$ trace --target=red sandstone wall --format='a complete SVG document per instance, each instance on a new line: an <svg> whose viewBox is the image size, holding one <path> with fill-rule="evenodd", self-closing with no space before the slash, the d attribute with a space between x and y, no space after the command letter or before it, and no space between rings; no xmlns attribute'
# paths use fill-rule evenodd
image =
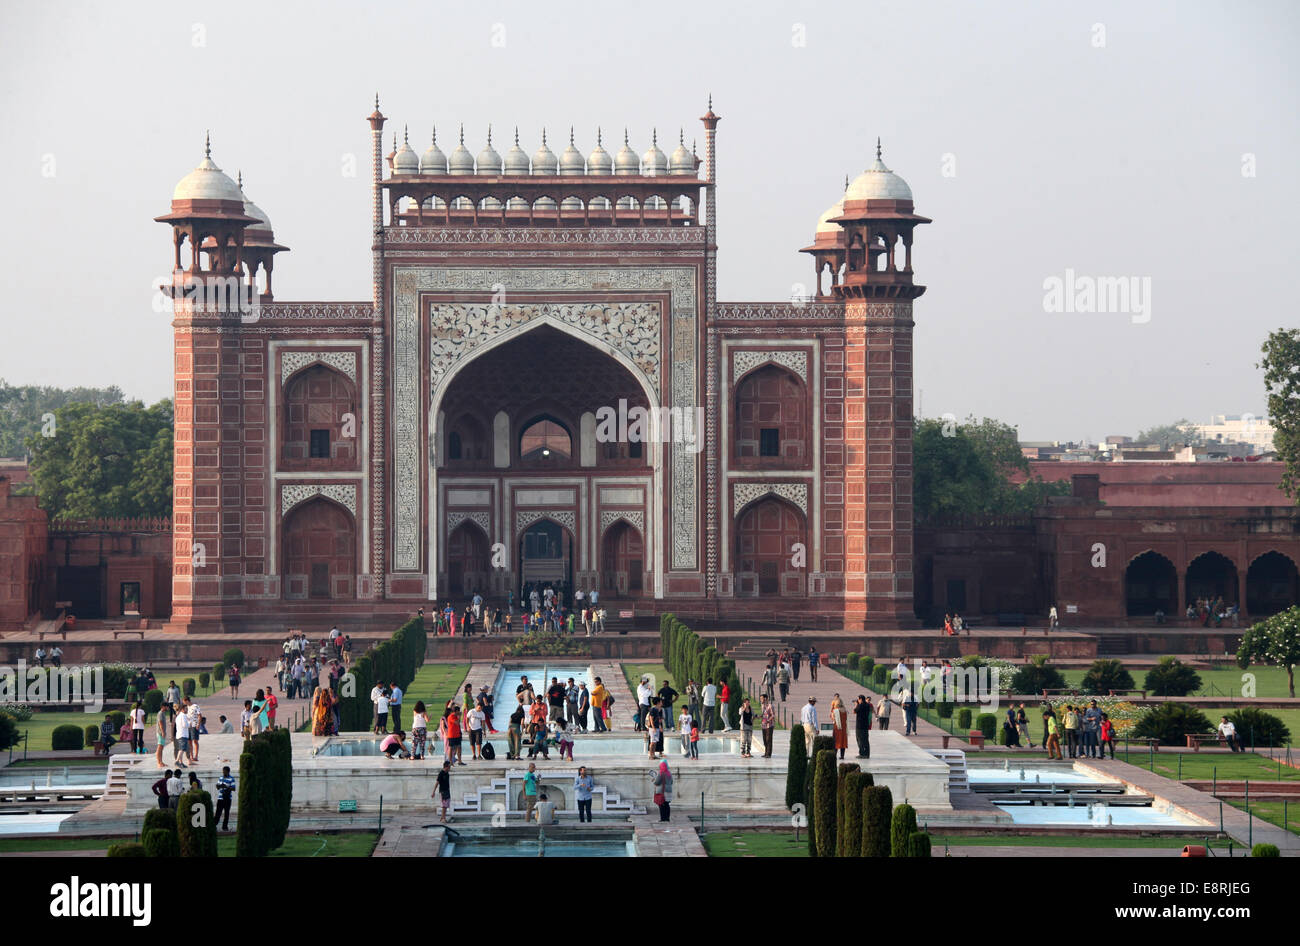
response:
<svg viewBox="0 0 1300 946"><path fill-rule="evenodd" d="M1290 506L1295 504L1279 488L1284 464L1272 461L1183 463L1165 462L1074 462L1030 461L1031 474L1048 481L1069 480L1075 474L1095 474L1101 477L1101 500L1109 506L1176 507L1237 507ZM1017 475L1012 482L1024 482L1025 476Z"/></svg>

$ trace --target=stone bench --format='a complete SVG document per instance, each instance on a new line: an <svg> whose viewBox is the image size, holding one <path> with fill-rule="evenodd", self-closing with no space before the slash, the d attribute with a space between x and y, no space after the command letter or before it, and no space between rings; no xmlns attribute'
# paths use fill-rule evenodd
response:
<svg viewBox="0 0 1300 946"><path fill-rule="evenodd" d="M134 634L138 635L140 640L143 640L145 633L143 629L119 629L111 631L114 640L118 639L119 635L124 634Z"/></svg>
<svg viewBox="0 0 1300 946"><path fill-rule="evenodd" d="M1191 748L1198 753L1202 744L1212 742L1217 745L1224 742L1222 737L1218 732L1210 734L1205 734L1189 733L1185 734L1186 747Z"/></svg>

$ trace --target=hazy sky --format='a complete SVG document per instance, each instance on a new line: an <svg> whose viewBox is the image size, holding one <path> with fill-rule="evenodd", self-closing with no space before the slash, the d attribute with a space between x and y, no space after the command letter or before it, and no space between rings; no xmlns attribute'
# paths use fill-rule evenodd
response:
<svg viewBox="0 0 1300 946"><path fill-rule="evenodd" d="M201 159L204 129L212 129L213 157L271 217L278 240L292 248L275 266L278 300L369 299L368 115L377 90L391 129L410 123L412 147L423 152L433 122L448 153L463 120L468 148L477 154L491 121L500 152L515 123L530 154L545 124L557 153L572 123L584 154L602 125L610 152L627 125L637 153L648 148L652 126L669 153L681 127L703 143L699 118L712 91L719 127L720 300L784 300L813 270L804 254L818 217L870 161L879 134L886 162L912 185L917 211L935 220L916 235L915 272L929 290L916 306L916 379L925 414L988 415L1018 425L1023 439L1094 439L1185 416L1203 422L1213 413L1263 412L1258 348L1270 329L1300 324L1293 293L1300 197L1297 55L1300 17L1296 3L560 3L6 3L0 15L4 145L0 150L1 251L6 299L0 377L12 383L116 385L147 402L171 395L170 318L152 310L149 285L170 267L170 233L151 219L168 211L172 186ZM1045 312L1045 279L1077 276L1150 279L1149 314ZM359 163L355 178L343 174L348 154Z"/></svg>

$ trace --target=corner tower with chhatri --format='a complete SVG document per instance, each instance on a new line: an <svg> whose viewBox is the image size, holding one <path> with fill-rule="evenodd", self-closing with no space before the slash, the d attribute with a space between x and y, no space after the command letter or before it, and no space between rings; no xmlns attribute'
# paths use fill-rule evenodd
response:
<svg viewBox="0 0 1300 946"><path fill-rule="evenodd" d="M174 229L175 285L238 280L252 306L231 307L175 291L176 431L173 626L203 632L344 621L390 627L393 617L478 594L502 600L536 582L601 593L606 608L740 620L762 617L851 628L912 626L912 357L913 231L920 224L908 185L877 157L820 219L811 246L817 289L809 298L777 302L719 302L716 297L717 114L702 116L703 156L683 133L638 155L627 133L601 134L585 156L574 132L546 134L531 155L500 129L481 129L487 144L474 156L460 128L448 154L431 131L428 148L417 154L405 128L384 154L385 115L372 112L373 286L365 302L275 302L269 282L278 245L269 219L208 156L177 186L166 222ZM637 430L636 416L661 419Z"/></svg>

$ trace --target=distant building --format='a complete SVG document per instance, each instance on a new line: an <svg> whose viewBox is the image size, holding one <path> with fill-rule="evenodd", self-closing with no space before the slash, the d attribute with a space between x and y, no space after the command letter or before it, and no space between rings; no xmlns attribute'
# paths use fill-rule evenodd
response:
<svg viewBox="0 0 1300 946"><path fill-rule="evenodd" d="M1254 453L1264 453L1273 450L1274 427L1268 423L1266 416L1248 413L1237 415L1213 415L1207 425L1190 425L1189 429L1196 439L1211 442L1250 444Z"/></svg>

